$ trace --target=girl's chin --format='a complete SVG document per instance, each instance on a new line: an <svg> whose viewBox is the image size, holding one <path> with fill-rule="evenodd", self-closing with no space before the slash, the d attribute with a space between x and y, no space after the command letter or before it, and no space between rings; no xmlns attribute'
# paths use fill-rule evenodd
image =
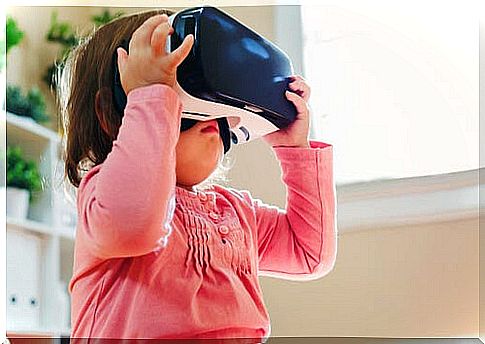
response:
<svg viewBox="0 0 485 344"><path fill-rule="evenodd" d="M186 168L187 175L184 172L185 178L181 178L180 182L185 185L196 185L204 181L216 170L217 166L217 160L211 165L189 164L185 166L184 171Z"/></svg>

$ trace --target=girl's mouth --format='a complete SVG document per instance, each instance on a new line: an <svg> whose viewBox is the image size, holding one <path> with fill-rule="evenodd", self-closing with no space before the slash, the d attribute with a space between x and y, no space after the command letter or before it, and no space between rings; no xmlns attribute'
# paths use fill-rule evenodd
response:
<svg viewBox="0 0 485 344"><path fill-rule="evenodd" d="M205 127L201 129L201 132L206 133L219 133L219 131L217 121L213 120L214 121L209 121L209 122Z"/></svg>

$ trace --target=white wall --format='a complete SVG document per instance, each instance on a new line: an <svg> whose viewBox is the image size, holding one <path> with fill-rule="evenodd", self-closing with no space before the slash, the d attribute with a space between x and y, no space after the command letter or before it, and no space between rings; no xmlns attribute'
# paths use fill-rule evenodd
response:
<svg viewBox="0 0 485 344"><path fill-rule="evenodd" d="M340 234L337 260L334 270L323 279L304 283L283 281L267 278L262 278L262 285L273 322L273 334L283 336L361 336L406 337L436 336L445 337L477 337L478 324L478 219L463 221L438 223L411 227L405 226L381 229L370 229Z"/></svg>

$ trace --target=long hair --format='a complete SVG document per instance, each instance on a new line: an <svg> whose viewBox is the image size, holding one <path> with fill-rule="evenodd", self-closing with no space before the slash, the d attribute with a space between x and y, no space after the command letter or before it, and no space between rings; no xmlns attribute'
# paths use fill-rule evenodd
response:
<svg viewBox="0 0 485 344"><path fill-rule="evenodd" d="M117 47L121 45L121 41L130 39L134 31L146 20L153 15L165 13L170 16L173 12L169 10L162 9L153 11L148 11L121 17L101 27L85 38L70 52L62 67L58 72L57 92L61 123L64 133L63 148L64 172L70 183L78 189L81 178L79 168L80 162L88 160L92 167L103 163L112 148L113 142L116 138L122 121L122 114L118 113L113 103L111 88L114 75L113 57ZM107 132L104 131L96 113L95 99L99 90L102 111L107 123Z"/></svg>

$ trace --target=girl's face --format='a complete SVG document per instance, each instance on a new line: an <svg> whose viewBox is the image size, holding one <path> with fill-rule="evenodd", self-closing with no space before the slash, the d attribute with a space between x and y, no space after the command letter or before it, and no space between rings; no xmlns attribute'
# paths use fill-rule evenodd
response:
<svg viewBox="0 0 485 344"><path fill-rule="evenodd" d="M219 164L223 157L224 148L222 140L219 133L218 123L215 119L210 121L199 121L194 126L187 130L180 132L179 139L176 148L176 171L177 185L187 189L192 190L192 186L197 185L209 177Z"/></svg>

